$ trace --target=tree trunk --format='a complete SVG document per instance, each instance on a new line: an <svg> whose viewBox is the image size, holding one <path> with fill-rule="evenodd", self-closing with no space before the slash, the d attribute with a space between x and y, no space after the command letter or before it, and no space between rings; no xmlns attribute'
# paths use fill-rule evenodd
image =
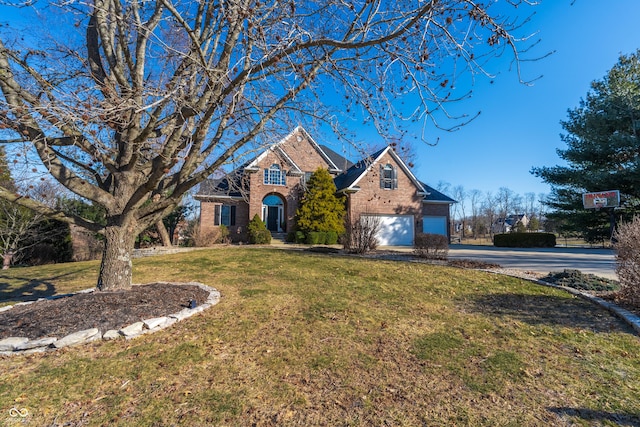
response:
<svg viewBox="0 0 640 427"><path fill-rule="evenodd" d="M155 225L158 232L160 238L164 247L171 247L172 245L172 240L161 218L156 223Z"/></svg>
<svg viewBox="0 0 640 427"><path fill-rule="evenodd" d="M131 260L136 234L132 227L127 227L120 225L108 225L105 229L105 245L100 270L97 286L98 290L103 291L123 290L130 289L132 284L132 262Z"/></svg>
<svg viewBox="0 0 640 427"><path fill-rule="evenodd" d="M7 270L10 268L12 260L14 255L13 251L9 251L5 253L3 257L3 261L2 270Z"/></svg>

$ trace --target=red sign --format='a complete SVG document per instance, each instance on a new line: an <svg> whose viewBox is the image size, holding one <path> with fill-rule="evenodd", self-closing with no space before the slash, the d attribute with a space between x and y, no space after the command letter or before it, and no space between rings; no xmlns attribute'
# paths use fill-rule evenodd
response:
<svg viewBox="0 0 640 427"><path fill-rule="evenodd" d="M609 191L586 193L583 194L583 205L585 209L594 209L618 207L620 203L620 197L619 190L611 190Z"/></svg>

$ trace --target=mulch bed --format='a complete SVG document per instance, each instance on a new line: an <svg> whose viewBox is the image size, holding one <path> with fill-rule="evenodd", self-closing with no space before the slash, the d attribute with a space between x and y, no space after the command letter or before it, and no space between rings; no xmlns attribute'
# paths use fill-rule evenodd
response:
<svg viewBox="0 0 640 427"><path fill-rule="evenodd" d="M198 305L204 303L210 294L205 290L193 285L175 285L167 283L156 283L144 285L137 285L126 291L108 292L96 292L84 294L78 294L54 300L39 301L26 305L21 305L0 313L0 339L11 337L25 337L31 339L50 337L61 338L69 334L83 330L97 328L103 333L109 330L117 330L141 320L170 315L188 307L191 299L195 299Z"/></svg>

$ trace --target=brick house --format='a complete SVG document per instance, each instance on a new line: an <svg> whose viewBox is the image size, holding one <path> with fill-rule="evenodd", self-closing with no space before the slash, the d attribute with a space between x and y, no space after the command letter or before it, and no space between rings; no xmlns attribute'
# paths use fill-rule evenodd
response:
<svg viewBox="0 0 640 427"><path fill-rule="evenodd" d="M318 145L302 127L297 127L290 134L268 148L255 158L221 179L210 179L202 183L195 197L200 203L200 228L202 232L214 229L222 224L227 225L232 241L246 241L246 231L249 220L257 213L272 233L283 233L294 230L295 215L310 175L319 167L327 169L333 176L338 192L345 195L347 211L352 219L363 215L379 218L381 228L377 236L380 245L412 246L416 230L449 236L450 206L455 201L418 180L391 147L387 147L354 164L326 146Z"/></svg>

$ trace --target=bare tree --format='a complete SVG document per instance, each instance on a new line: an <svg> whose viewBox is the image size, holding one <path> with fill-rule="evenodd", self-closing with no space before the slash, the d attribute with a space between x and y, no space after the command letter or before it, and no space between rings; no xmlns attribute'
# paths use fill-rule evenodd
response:
<svg viewBox="0 0 640 427"><path fill-rule="evenodd" d="M436 185L436 190L442 193L446 194L451 192L451 184L448 182L441 180L439 180Z"/></svg>
<svg viewBox="0 0 640 427"><path fill-rule="evenodd" d="M72 1L28 2L37 8L59 8L51 41L34 33L32 38L12 38L7 27L0 40L0 119L3 143L23 143L47 173L72 192L105 208L107 225L101 226L78 216L71 216L1 188L1 198L104 234L106 243L98 281L98 290L128 288L131 284L131 257L135 236L171 211L185 193L221 167L245 155L270 135L307 116L334 124L339 121L316 101L324 97L323 91L338 88L345 102L344 111L370 122L384 135L403 134L402 124L418 120L440 125L440 119L448 117L446 103L469 96L454 90L463 70L485 74L484 63L499 54L509 54L519 67L519 47L525 38L516 38L517 22L488 6L468 0L344 0L266 2L255 0L180 2L176 0L96 0L88 2ZM473 117L458 117L447 128L460 126ZM515 7L530 3L525 0L512 2Z"/></svg>
<svg viewBox="0 0 640 427"><path fill-rule="evenodd" d="M497 204L497 197L490 192L486 192L484 201L482 209L487 223L487 227L489 231L490 238L493 239L494 229L494 224L496 220Z"/></svg>
<svg viewBox="0 0 640 427"><path fill-rule="evenodd" d="M462 185L458 185L453 188L453 196L457 201L455 208L456 212L459 212L459 217L461 225L461 239L465 237L466 215L466 211L467 193Z"/></svg>
<svg viewBox="0 0 640 427"><path fill-rule="evenodd" d="M501 232L506 232L506 221L507 217L513 209L514 205L514 200L516 196L514 192L508 188L504 187L500 187L496 196L495 200L497 204L499 220L501 221Z"/></svg>
<svg viewBox="0 0 640 427"><path fill-rule="evenodd" d="M479 224L480 208L481 198L482 194L480 190L474 189L468 192L471 211L471 217L473 238L476 239L478 235Z"/></svg>
<svg viewBox="0 0 640 427"><path fill-rule="evenodd" d="M8 201L0 199L0 254L2 258L2 269L9 269L13 263L19 261L24 253L46 239L62 238L69 232L68 227L44 227L47 218L44 214ZM56 201L56 190L50 183L42 182L21 190L32 199L49 206Z"/></svg>
<svg viewBox="0 0 640 427"><path fill-rule="evenodd" d="M376 249L378 245L378 241L376 237L381 227L381 221L379 216L374 215L360 214L353 218L348 213L345 217L345 230L343 245L347 252L359 254L364 254Z"/></svg>
<svg viewBox="0 0 640 427"><path fill-rule="evenodd" d="M536 197L535 193L531 192L528 192L524 194L523 203L523 209L524 209L523 213L529 217L535 216L536 212Z"/></svg>

